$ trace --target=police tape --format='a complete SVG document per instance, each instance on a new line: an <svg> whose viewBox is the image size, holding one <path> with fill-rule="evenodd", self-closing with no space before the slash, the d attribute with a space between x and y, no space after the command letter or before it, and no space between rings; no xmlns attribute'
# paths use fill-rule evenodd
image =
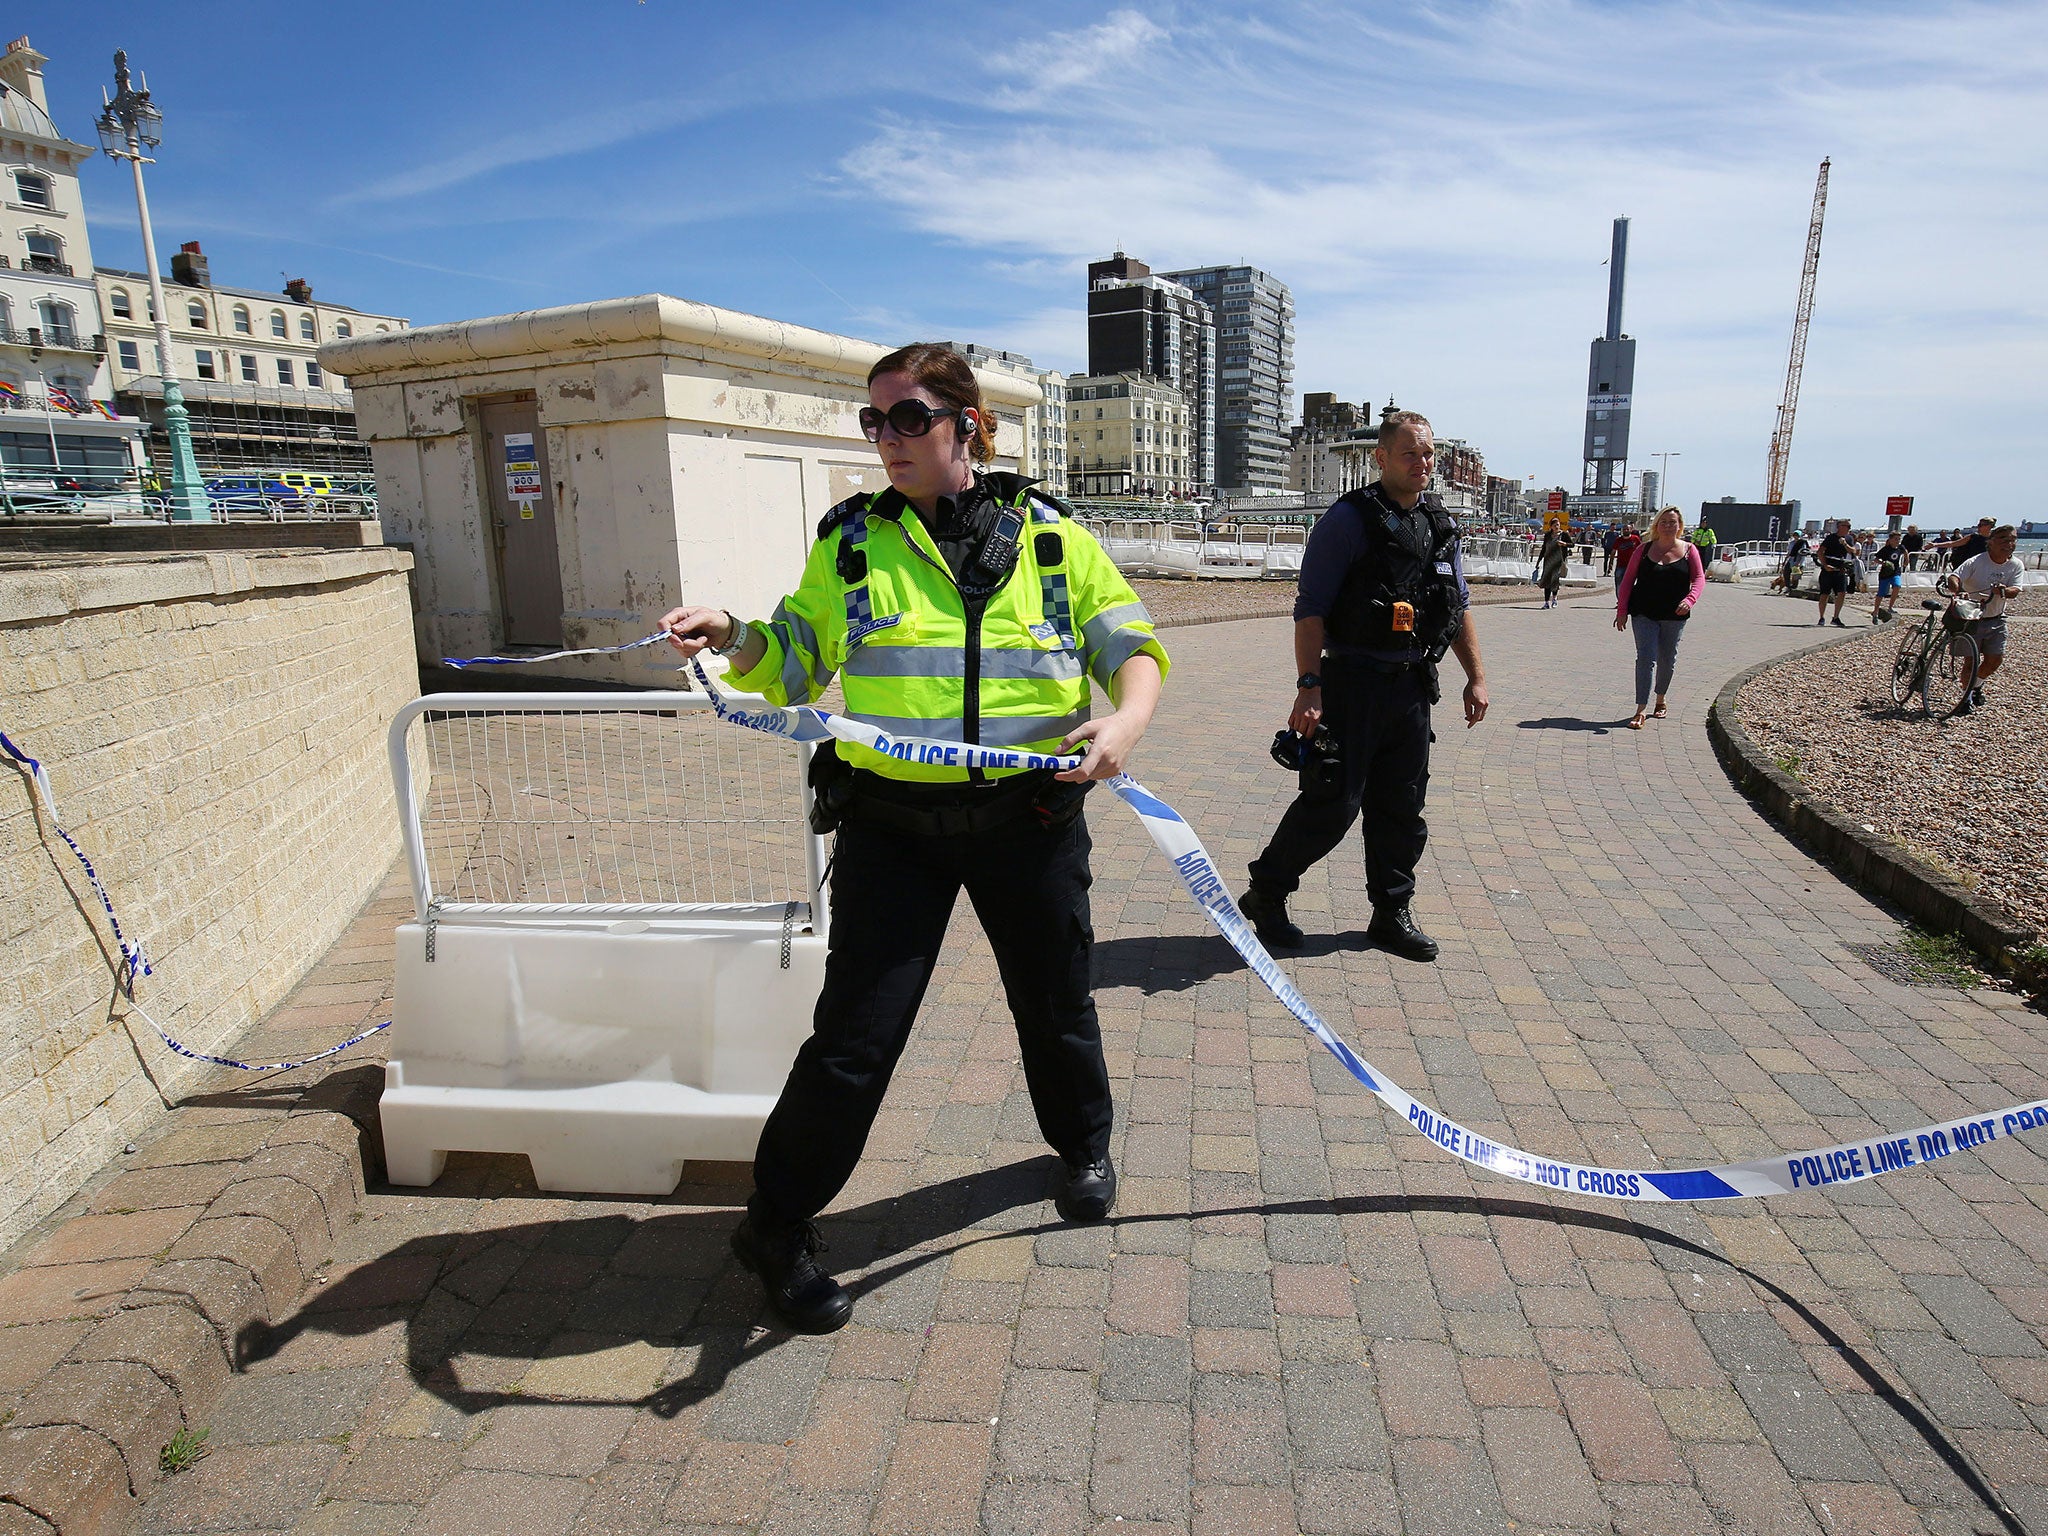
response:
<svg viewBox="0 0 2048 1536"><path fill-rule="evenodd" d="M443 658L443 665L457 670L483 666L503 666L526 665L577 656L622 654L657 644L670 638L668 631L659 631L644 638L619 645L558 650L544 654L512 657L494 656L466 658Z"/></svg>
<svg viewBox="0 0 2048 1536"><path fill-rule="evenodd" d="M143 1007L134 994L138 978L155 974L139 939L131 939L125 934L110 897L89 857L60 821L49 776L43 764L18 747L4 732L0 732L0 751L26 772L35 797L41 801L51 829L78 860L113 932L123 964L115 982L128 1003L126 1007L154 1030L169 1050L190 1059L252 1072L291 1070L335 1055L391 1026L388 1020L306 1058L258 1065L199 1051L173 1038Z"/></svg>
<svg viewBox="0 0 2048 1536"><path fill-rule="evenodd" d="M1800 1153L1783 1153L1733 1164L1679 1170L1611 1169L1540 1156L1473 1131L1413 1097L1359 1055L1327 1026L1258 939L1193 829L1175 810L1126 773L1108 781L1109 787L1138 817L1154 844L1173 866L1189 894L1280 1003L1368 1090L1440 1149L1470 1164L1537 1187L1603 1198L1644 1202L1715 1200L1781 1194L1854 1182L1931 1162L2030 1130L2048 1128L2048 1098ZM890 735L861 721L809 707L735 706L695 658L690 665L719 720L795 742L819 742L829 737L862 745L902 761L990 769L1073 769L1083 761L1079 755L1032 754Z"/></svg>

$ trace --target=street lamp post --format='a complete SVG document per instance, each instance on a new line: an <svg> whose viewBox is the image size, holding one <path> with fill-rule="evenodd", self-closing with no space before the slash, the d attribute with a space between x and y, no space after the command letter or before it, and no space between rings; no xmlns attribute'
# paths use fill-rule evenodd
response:
<svg viewBox="0 0 2048 1536"><path fill-rule="evenodd" d="M159 371L163 389L163 410L170 455L169 509L172 522L211 522L211 506L196 463L186 406L173 368L167 305L163 290L142 173L142 164L155 162L142 151L159 145L162 114L152 103L146 85L138 91L131 84L125 50L114 53L116 94L105 107L96 125L104 152L111 158L127 160L132 168L151 298L154 308Z"/></svg>
<svg viewBox="0 0 2048 1536"><path fill-rule="evenodd" d="M1680 451L1651 453L1647 456L1660 458L1659 488L1662 501L1664 505L1677 505L1670 495L1668 475L1668 458L1682 456ZM1658 509L1652 509L1653 514Z"/></svg>

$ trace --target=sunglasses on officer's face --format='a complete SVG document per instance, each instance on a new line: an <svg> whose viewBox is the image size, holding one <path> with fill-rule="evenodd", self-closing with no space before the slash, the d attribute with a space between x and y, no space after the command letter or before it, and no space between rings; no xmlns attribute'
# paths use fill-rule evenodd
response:
<svg viewBox="0 0 2048 1536"><path fill-rule="evenodd" d="M898 402L885 412L873 406L862 407L857 417L862 430L868 441L878 442L885 424L903 438L915 438L927 435L938 421L960 419L965 428L965 410L947 409L935 411L922 400L910 398Z"/></svg>

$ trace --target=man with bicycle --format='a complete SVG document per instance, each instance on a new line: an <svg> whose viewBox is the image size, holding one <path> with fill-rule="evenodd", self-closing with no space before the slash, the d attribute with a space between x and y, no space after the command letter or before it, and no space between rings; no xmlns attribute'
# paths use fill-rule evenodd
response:
<svg viewBox="0 0 2048 1536"><path fill-rule="evenodd" d="M2021 595L2022 565L2016 560L2017 532L2013 525L2000 525L1985 533L1986 549L1963 562L1945 581L1948 589L1980 607L1980 615L1967 626L1977 645L1978 659L1966 665L1963 679L1963 696L1953 713L1963 716L1984 705L1983 682L2000 667L2005 653L2007 604Z"/></svg>

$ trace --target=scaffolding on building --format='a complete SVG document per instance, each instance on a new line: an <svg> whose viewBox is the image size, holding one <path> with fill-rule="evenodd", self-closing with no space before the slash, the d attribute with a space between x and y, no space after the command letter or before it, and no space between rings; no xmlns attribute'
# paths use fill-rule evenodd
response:
<svg viewBox="0 0 2048 1536"><path fill-rule="evenodd" d="M345 391L293 389L217 380L180 381L188 413L194 452L203 475L302 472L320 473L367 485L375 479L369 445L359 439L352 399ZM139 415L148 422L150 456L158 463L168 462L169 446L163 418L161 378L146 376L133 379L121 396L125 414Z"/></svg>

